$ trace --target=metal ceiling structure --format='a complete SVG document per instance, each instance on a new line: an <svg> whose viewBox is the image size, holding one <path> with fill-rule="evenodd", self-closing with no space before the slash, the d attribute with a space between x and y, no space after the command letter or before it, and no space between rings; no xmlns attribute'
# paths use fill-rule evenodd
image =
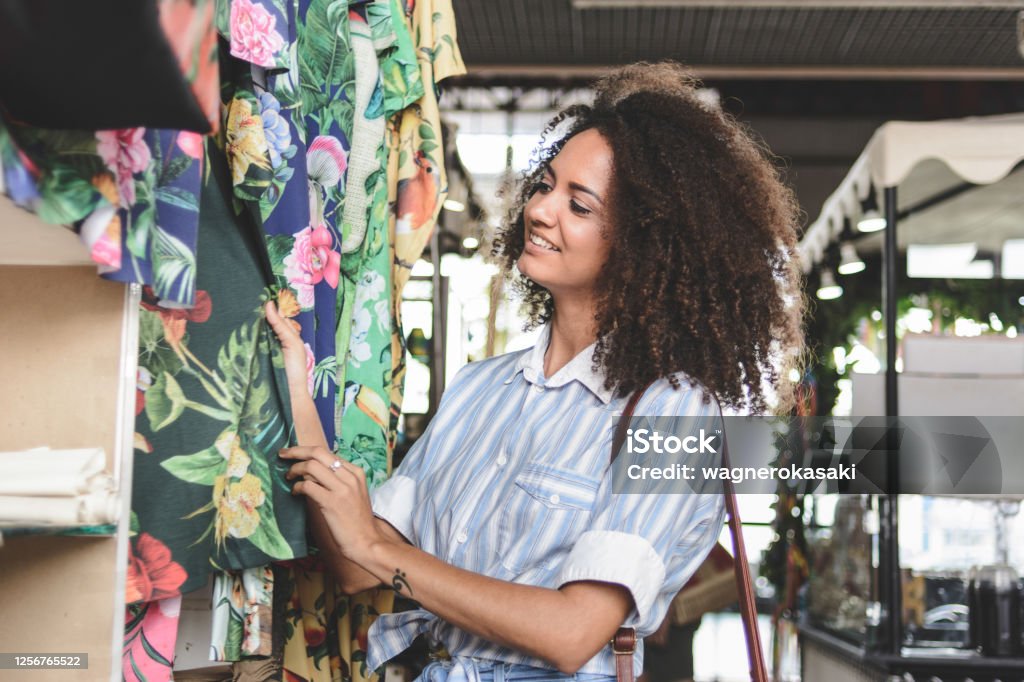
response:
<svg viewBox="0 0 1024 682"><path fill-rule="evenodd" d="M499 0L452 0L458 28L458 40L469 74L444 81L441 108L467 132L497 134L539 133L550 114L571 102L589 99L586 89L596 77L614 66L639 60L675 59L687 65L717 94L724 109L752 127L784 162L786 181L794 188L807 218L813 218L876 128L887 120L926 120L1024 112L1024 0ZM481 176L477 188L487 202L498 180Z"/></svg>
<svg viewBox="0 0 1024 682"><path fill-rule="evenodd" d="M467 64L476 75L590 79L606 66L642 60L676 59L690 65L704 78L921 78L1024 79L1024 66L1019 49L1018 15L1024 3L982 0L970 2L795 0L788 2L759 0L511 0L454 0L460 44Z"/></svg>

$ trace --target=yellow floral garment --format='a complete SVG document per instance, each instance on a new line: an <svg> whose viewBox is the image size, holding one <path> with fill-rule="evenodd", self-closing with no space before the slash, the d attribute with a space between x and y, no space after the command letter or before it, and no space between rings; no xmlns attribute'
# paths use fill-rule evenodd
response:
<svg viewBox="0 0 1024 682"><path fill-rule="evenodd" d="M388 133L389 150L388 171L389 201L391 205L389 232L392 249L392 351L393 377L390 400L392 421L388 448L389 464L397 435L397 419L402 407L405 366L405 341L401 321L401 296L414 264L423 252L433 230L447 191L447 186L436 85L446 78L467 73L456 40L456 27L450 0L416 1L410 20L416 43L424 89L423 97L389 122Z"/></svg>
<svg viewBox="0 0 1024 682"><path fill-rule="evenodd" d="M401 292L434 227L447 190L440 122L435 85L440 79L465 72L455 39L455 26L450 0L417 1L413 10L399 0L388 0L394 17L401 17L405 26L395 23L396 43L412 39L418 59L420 82L409 76L395 76L402 66L400 59L381 59L381 76L386 97L409 98L409 91L420 97L387 120L386 137L387 156L386 193L377 192L371 205L365 245L367 251L375 251L376 224L375 214L383 207L387 210L387 250L392 270L381 278L391 278L388 304L391 312L391 369L388 389L390 406L386 445L388 473L402 401L405 347L399 315ZM366 669L367 631L377 615L392 610L394 595L391 590L374 590L349 598L343 597L328 574L300 565L291 571L295 587L287 616L285 657L285 679L315 682L368 682L376 679L374 672ZM364 408L343 414L341 435L352 433L350 419L370 414ZM363 272L376 272L386 260L369 258ZM358 378L350 365L345 372L348 379ZM353 395L353 406L360 400L361 390ZM402 91L401 84L406 82L408 91Z"/></svg>

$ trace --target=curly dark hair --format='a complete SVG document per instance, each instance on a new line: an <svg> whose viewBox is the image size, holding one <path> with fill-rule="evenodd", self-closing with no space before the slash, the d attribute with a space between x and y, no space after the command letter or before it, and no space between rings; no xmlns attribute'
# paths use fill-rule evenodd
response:
<svg viewBox="0 0 1024 682"><path fill-rule="evenodd" d="M757 413L786 411L792 403L794 384L789 374L803 362L802 315L805 303L797 255L798 209L792 192L785 186L769 152L737 121L699 96L699 82L677 63L635 64L616 71L597 82L594 106L575 105L559 113L545 129L529 168L522 174L512 209L495 235L492 252L522 297L529 329L550 320L555 309L550 293L514 267L525 247L524 209L549 163L575 134L595 128L611 146L614 158L608 206L610 254L597 283L595 371L604 371L605 387L622 397L663 376L680 388L673 374L680 371L726 406Z"/></svg>

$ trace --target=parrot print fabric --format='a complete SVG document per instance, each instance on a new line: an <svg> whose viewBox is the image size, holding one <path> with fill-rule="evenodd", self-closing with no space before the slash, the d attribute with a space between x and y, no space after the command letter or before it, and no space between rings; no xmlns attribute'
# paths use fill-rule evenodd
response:
<svg viewBox="0 0 1024 682"><path fill-rule="evenodd" d="M433 230L447 191L437 84L446 78L467 72L456 41L456 27L450 0L407 0L403 8L416 38L416 53L421 76L421 97L397 116L390 119L388 129L389 156L388 161L389 243L392 266L391 335L392 379L390 385L390 417L388 449L389 461L396 442L398 420L403 400L406 346L401 320L401 304L402 292L411 275L413 265L423 252ZM397 5L403 0L392 0L392 4Z"/></svg>
<svg viewBox="0 0 1024 682"><path fill-rule="evenodd" d="M347 350L338 381L346 386L337 411L338 454L366 469L368 482L372 487L384 481L389 468L389 401L393 372L391 352L391 254L388 213L387 122L422 95L418 66L405 18L398 3L376 2L353 8L350 19L352 48L356 58L357 106L352 148L365 151L351 156L350 178L359 177L360 191L347 196L345 220L350 248L343 249L341 315L351 323L339 328L338 348ZM374 671L366 669L367 632L377 614L392 610L394 595L390 590L373 590L348 598L339 590L325 568L314 559L292 567L290 573L292 592L287 618L284 669L287 679L310 682L366 681L374 678Z"/></svg>

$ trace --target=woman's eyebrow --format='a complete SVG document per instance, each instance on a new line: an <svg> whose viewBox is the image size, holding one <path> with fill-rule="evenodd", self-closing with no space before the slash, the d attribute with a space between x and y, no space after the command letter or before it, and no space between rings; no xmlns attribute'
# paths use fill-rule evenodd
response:
<svg viewBox="0 0 1024 682"><path fill-rule="evenodd" d="M585 186L576 182L570 182L569 185L570 189L588 194L595 198L600 203L603 205L603 199L596 192ZM557 183L557 176L553 168L550 163L544 165L544 167L547 173L551 175L552 179Z"/></svg>
<svg viewBox="0 0 1024 682"><path fill-rule="evenodd" d="M590 195L596 199L599 203L603 204L603 200L597 193L590 189L585 186L575 182L570 182L569 185L570 188L577 191L583 192Z"/></svg>

